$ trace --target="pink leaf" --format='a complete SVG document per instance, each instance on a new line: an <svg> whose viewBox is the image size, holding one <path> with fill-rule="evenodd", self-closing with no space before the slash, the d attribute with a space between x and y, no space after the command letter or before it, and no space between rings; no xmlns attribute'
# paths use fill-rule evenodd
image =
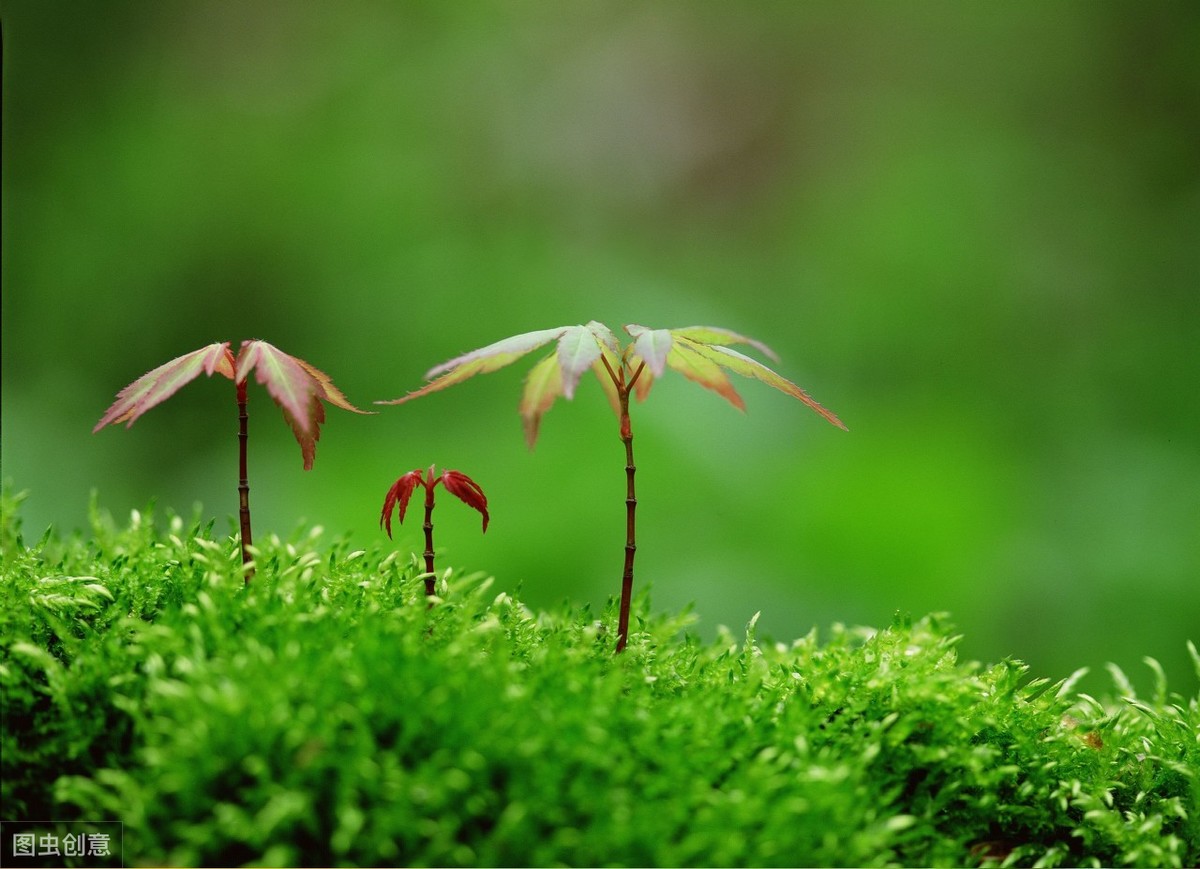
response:
<svg viewBox="0 0 1200 869"><path fill-rule="evenodd" d="M312 401L324 391L320 384L296 359L261 340L244 341L238 358L236 378L239 382L247 378L252 369L255 373L256 381L267 388L270 395L283 410L292 417L306 435L316 427L312 417L314 405Z"/></svg>
<svg viewBox="0 0 1200 869"><path fill-rule="evenodd" d="M259 340L244 341L237 361L236 380L241 383L253 369L257 382L266 387L273 400L279 405L301 449L304 469L310 471L315 460L316 443L320 436L320 426L326 419L323 399L343 408L357 413L364 413L349 403L327 375L304 361L285 353L267 342Z"/></svg>
<svg viewBox="0 0 1200 869"><path fill-rule="evenodd" d="M202 372L209 376L216 372L233 380L234 374L234 364L232 355L229 350L229 341L213 344L174 359L146 373L118 393L117 399L93 429L93 433L112 423L125 422L128 427L145 412L168 398Z"/></svg>
<svg viewBox="0 0 1200 869"><path fill-rule="evenodd" d="M415 469L400 477L389 489L386 495L380 518L381 525L385 526L388 537L392 538L392 529L391 524L393 508L398 508L398 521L403 522L408 503L415 488L419 485L424 485L423 473L422 469Z"/></svg>
<svg viewBox="0 0 1200 869"><path fill-rule="evenodd" d="M305 369L320 385L321 398L341 408L359 414L370 415L374 412L362 410L351 404L345 396L332 382L331 378L326 374L298 357L290 357L297 363Z"/></svg>
<svg viewBox="0 0 1200 869"><path fill-rule="evenodd" d="M446 490L453 494L469 506L479 511L482 515L482 529L485 534L489 520L486 497L479 485L466 475L455 470L445 470L441 476L441 480Z"/></svg>

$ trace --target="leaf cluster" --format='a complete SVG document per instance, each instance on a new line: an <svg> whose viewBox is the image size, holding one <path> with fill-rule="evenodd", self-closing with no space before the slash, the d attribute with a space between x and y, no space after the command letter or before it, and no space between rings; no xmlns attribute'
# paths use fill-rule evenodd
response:
<svg viewBox="0 0 1200 869"><path fill-rule="evenodd" d="M144 413L167 399L202 373L210 377L215 373L234 381L242 390L251 372L279 406L301 449L305 470L310 470L315 460L316 443L320 436L320 425L325 422L324 401L359 414L364 412L352 405L327 374L303 360L285 353L267 342L259 340L243 341L236 359L231 351L229 342L218 342L176 358L146 373L118 393L117 398L93 429L93 434L108 425L124 422L128 428Z"/></svg>
<svg viewBox="0 0 1200 869"><path fill-rule="evenodd" d="M486 533L490 517L488 511L486 495L476 482L460 471L449 469L437 475L433 465L427 470L415 469L401 476L387 491L381 512L380 523L385 529L388 537L392 538L392 516L394 510L399 521L403 523L408 504L415 489L420 486L426 490L428 507L433 507L433 491L439 483L449 492L480 513L482 517L482 532Z"/></svg>
<svg viewBox="0 0 1200 869"><path fill-rule="evenodd" d="M1023 665L1009 661L988 667L958 659L955 638L940 618L902 619L879 631L840 628L784 644L759 639L753 626L705 644L686 631L687 617L650 617L644 596L635 611L636 641L623 656L612 656L614 613L572 609L534 614L481 576L442 575L442 605L427 609L415 559L321 542L319 530L259 541L259 583L240 584L237 543L195 523L139 511L121 528L95 510L91 537L23 544L19 529L7 529L0 603L4 805L11 814L123 819L128 862L179 865L1195 865L1200 858L1200 696L1181 697L1160 680L1152 696L1139 698L1115 671L1116 699L1101 701L1074 692L1073 681L1030 681Z"/></svg>
<svg viewBox="0 0 1200 869"><path fill-rule="evenodd" d="M668 367L718 394L742 411L746 406L730 381L726 371L757 379L803 402L831 423L844 429L845 425L804 390L761 363L725 345L747 343L774 359L778 356L762 342L720 327L698 326L654 330L631 323L623 327L633 340L623 348L614 333L602 323L591 321L585 325L563 326L509 337L457 357L427 371L426 378L432 382L399 398L377 404L399 404L456 385L478 374L499 370L551 343L555 348L528 371L519 407L528 446L536 444L542 417L560 396L571 400L582 377L591 370L619 418L623 411L622 390L632 387L639 401L646 398L654 382Z"/></svg>

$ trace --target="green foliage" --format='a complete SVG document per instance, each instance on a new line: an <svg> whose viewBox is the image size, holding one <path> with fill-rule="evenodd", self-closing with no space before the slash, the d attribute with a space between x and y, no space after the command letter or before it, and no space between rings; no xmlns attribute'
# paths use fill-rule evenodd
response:
<svg viewBox="0 0 1200 869"><path fill-rule="evenodd" d="M613 656L615 611L531 612L479 574L439 576L440 606L427 609L416 558L320 542L320 529L260 544L258 583L242 585L237 545L195 522L138 511L122 529L93 509L91 537L23 543L14 499L5 493L1 597L4 796L7 816L123 820L128 863L182 865L1048 865L1195 865L1200 858L1200 696L1184 699L1159 679L1151 697L1137 698L1118 670L1113 703L1074 693L1074 680L1030 682L1016 661L985 666L956 659L956 639L941 618L899 619L882 631L841 628L782 644L758 639L754 626L706 645L687 633L688 617L651 617L641 598L626 655Z"/></svg>
<svg viewBox="0 0 1200 869"><path fill-rule="evenodd" d="M804 403L831 423L845 429L838 417L811 398L804 390L766 366L729 348L726 344L748 344L776 360L776 354L764 343L721 327L698 326L655 330L631 323L624 326L632 341L623 348L611 329L596 320L585 325L565 326L510 336L437 365L425 374L430 383L400 398L376 404L399 404L458 384L478 374L496 371L553 342L556 348L534 366L527 375L519 408L529 448L535 446L542 417L560 396L572 399L580 379L590 370L596 375L625 431L629 389L634 389L639 400L645 400L653 383L669 366L694 382L717 393L742 411L745 404L728 379L725 370L762 381Z"/></svg>

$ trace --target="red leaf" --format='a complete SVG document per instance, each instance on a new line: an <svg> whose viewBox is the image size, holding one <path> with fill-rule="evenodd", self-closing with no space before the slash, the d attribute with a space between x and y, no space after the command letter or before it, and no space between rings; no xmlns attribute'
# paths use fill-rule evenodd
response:
<svg viewBox="0 0 1200 869"><path fill-rule="evenodd" d="M440 478L446 490L453 494L469 506L479 511L482 515L482 529L485 534L489 521L489 515L487 507L487 500L480 486L466 475L455 470L445 470Z"/></svg>
<svg viewBox="0 0 1200 869"><path fill-rule="evenodd" d="M128 427L145 412L168 398L202 372L209 376L217 372L229 378L234 379L234 361L229 349L229 341L212 344L174 359L146 373L118 393L117 399L93 429L93 433L112 423L125 422Z"/></svg>
<svg viewBox="0 0 1200 869"><path fill-rule="evenodd" d="M387 492L380 519L380 524L386 527L387 535L392 538L391 520L393 508L398 507L398 521L403 522L407 506L413 492L418 485L425 485L422 469L416 469L407 473L398 479Z"/></svg>

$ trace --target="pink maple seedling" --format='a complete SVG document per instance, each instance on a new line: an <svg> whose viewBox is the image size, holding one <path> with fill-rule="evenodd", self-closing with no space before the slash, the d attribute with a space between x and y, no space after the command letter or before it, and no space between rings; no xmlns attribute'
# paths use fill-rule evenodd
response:
<svg viewBox="0 0 1200 869"><path fill-rule="evenodd" d="M801 401L836 427L846 428L837 417L810 397L803 389L756 360L726 346L730 344L748 344L776 361L778 356L763 343L723 328L698 326L670 329L650 329L633 324L623 327L632 340L624 348L606 325L593 321L586 324L536 331L510 337L447 361L426 373L427 385L400 398L376 404L398 404L455 385L475 375L497 370L552 342L556 348L529 371L519 408L528 445L535 446L541 419L560 395L571 399L582 376L589 370L596 374L618 418L620 435L626 453L626 539L616 649L622 652L627 642L636 543L635 522L635 469L629 403L631 393L643 401L655 380L670 368L703 387L712 390L744 412L744 404L725 371L757 379Z"/></svg>
<svg viewBox="0 0 1200 869"><path fill-rule="evenodd" d="M465 474L455 470L446 470L435 476L435 467L431 465L427 472L417 468L401 476L387 491L380 518L380 524L385 527L388 537L392 537L392 511L398 512L398 519L402 524L410 498L417 486L423 486L425 490L425 520L423 525L425 540L424 558L426 567L425 580L426 595L432 597L435 593L435 579L432 514L435 504L434 488L440 483L449 492L482 514L482 532L486 533L489 517L486 497L480 486Z"/></svg>
<svg viewBox="0 0 1200 869"><path fill-rule="evenodd" d="M176 358L146 373L118 393L117 399L92 430L94 434L107 425L124 422L128 428L144 413L168 398L202 373L211 377L215 372L235 382L239 417L239 500L240 540L245 582L249 583L253 573L251 553L252 536L247 469L247 380L251 371L281 409L301 448L304 470L310 470L315 460L316 443L320 435L319 425L325 421L324 401L359 414L368 413L352 405L326 374L304 361L281 351L264 340L243 341L236 359L230 349L230 342L218 342Z"/></svg>

